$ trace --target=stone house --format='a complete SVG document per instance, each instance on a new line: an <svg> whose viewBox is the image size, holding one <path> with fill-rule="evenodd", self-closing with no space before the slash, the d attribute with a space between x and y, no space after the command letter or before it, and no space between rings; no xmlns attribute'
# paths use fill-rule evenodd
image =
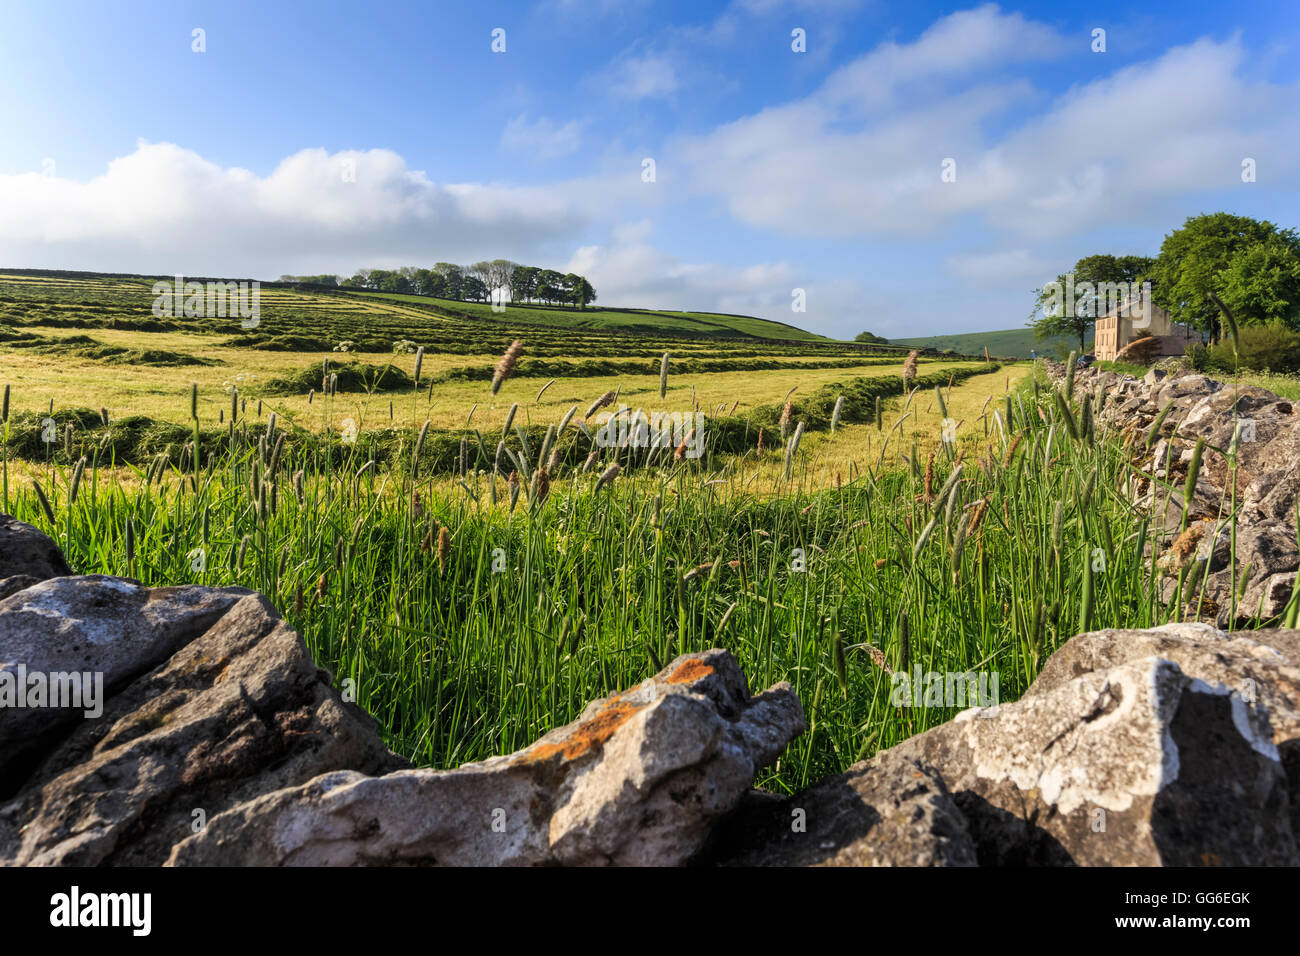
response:
<svg viewBox="0 0 1300 956"><path fill-rule="evenodd" d="M1172 322L1166 310L1146 299L1149 293L1139 288L1136 295L1128 295L1095 322L1094 354L1097 361L1112 361L1121 350L1134 341L1149 335L1155 337L1159 344L1158 356L1183 355L1188 344L1201 342L1201 334L1194 329Z"/></svg>

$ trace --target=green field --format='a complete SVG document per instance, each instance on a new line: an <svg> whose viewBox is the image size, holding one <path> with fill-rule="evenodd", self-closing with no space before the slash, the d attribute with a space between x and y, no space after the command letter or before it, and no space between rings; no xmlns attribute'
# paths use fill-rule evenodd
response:
<svg viewBox="0 0 1300 956"><path fill-rule="evenodd" d="M786 324L750 316L634 309L614 309L592 306L582 309L509 304L496 311L488 304L457 301L424 296L376 292L346 292L340 294L385 300L472 316L510 328L529 326L547 326L564 329L585 329L645 334L668 333L681 335L732 338L749 337L776 340L803 341L832 341Z"/></svg>
<svg viewBox="0 0 1300 956"><path fill-rule="evenodd" d="M1130 467L1122 444L1074 427L1082 409L1058 403L1029 367L926 355L907 382L898 352L840 342L681 334L681 326L638 332L518 324L378 297L264 289L259 326L245 330L236 318L153 317L147 280L0 274L0 385L7 385L1 446L0 508L51 533L77 571L128 575L150 584L240 584L269 594L338 683L350 678L394 749L424 766L446 767L516 749L577 716L587 701L636 684L681 652L722 645L734 653L754 688L787 679L805 705L811 727L758 782L789 792L952 717L960 707L891 701L892 669L996 673L1001 701L1020 695L1054 648L1080 628L1160 624L1176 616L1152 571L1161 536L1119 491ZM653 447L600 439L601 416L620 407L702 415L703 433ZM495 394L493 366L514 338L523 355ZM1107 572L1091 571L1098 546L1106 550Z"/></svg>

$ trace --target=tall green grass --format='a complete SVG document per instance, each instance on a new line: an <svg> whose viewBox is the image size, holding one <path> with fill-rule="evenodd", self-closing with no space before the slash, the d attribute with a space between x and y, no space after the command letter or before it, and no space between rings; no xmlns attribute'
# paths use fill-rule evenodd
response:
<svg viewBox="0 0 1300 956"><path fill-rule="evenodd" d="M401 453L373 463L362 443L332 455L317 445L280 444L280 433L228 428L225 442L196 466L184 454L135 469L132 482L109 470L111 446L89 446L73 502L74 465L54 460L38 468L40 491L5 468L4 509L52 534L75 570L132 576L148 584L239 584L271 596L342 690L379 719L393 748L423 766L447 767L516 749L577 716L587 701L639 682L680 653L720 645L734 652L755 690L784 679L794 686L809 716L809 728L760 783L791 791L954 716L953 706L892 706L890 670L997 672L1003 702L1022 694L1053 649L1081 628L1154 626L1176 613L1159 601L1149 520L1120 491L1130 470L1123 447L1094 431L1092 412L1037 388L1015 394L988 414L988 444L959 453L947 444L924 465L914 452L907 468L851 473L822 489L806 451L792 454L789 478L774 495L753 493L753 453L678 460L669 448L649 461L611 450L539 473L547 449L524 435L511 451L523 466L516 505L510 509L509 457L500 471L476 458L450 492L420 465L421 436L411 432ZM599 476L620 453L623 476L601 486Z"/></svg>

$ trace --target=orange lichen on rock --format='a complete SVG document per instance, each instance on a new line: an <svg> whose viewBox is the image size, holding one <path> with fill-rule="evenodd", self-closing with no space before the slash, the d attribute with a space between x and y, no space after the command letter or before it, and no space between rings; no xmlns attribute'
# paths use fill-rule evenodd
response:
<svg viewBox="0 0 1300 956"><path fill-rule="evenodd" d="M646 705L611 700L608 705L592 717L578 725L569 736L555 743L539 744L523 752L515 762L526 764L544 761L558 755L569 761L596 747L603 745L617 730Z"/></svg>
<svg viewBox="0 0 1300 956"><path fill-rule="evenodd" d="M699 659L690 659L681 664L670 676L665 679L668 684L678 684L691 683L708 675L714 673L715 667Z"/></svg>

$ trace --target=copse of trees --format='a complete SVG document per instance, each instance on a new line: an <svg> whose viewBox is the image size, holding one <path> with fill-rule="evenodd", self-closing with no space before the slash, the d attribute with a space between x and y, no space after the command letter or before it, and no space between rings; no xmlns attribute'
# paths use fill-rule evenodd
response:
<svg viewBox="0 0 1300 956"><path fill-rule="evenodd" d="M295 283L330 286L339 286L339 277L331 274L297 276L287 275L281 275L278 281L284 283Z"/></svg>
<svg viewBox="0 0 1300 956"><path fill-rule="evenodd" d="M341 283L341 287L407 294L422 295L467 302L491 302L494 290L500 290L500 298L508 297L511 303L540 303L584 308L598 297L596 291L585 277L573 273L563 274L553 270L521 265L504 259L480 261L467 266L444 262L436 263L431 269L408 267L392 270L360 270Z"/></svg>
<svg viewBox="0 0 1300 956"><path fill-rule="evenodd" d="M855 336L854 341L861 343L874 344L889 344L889 339L882 337L868 331L864 331Z"/></svg>

